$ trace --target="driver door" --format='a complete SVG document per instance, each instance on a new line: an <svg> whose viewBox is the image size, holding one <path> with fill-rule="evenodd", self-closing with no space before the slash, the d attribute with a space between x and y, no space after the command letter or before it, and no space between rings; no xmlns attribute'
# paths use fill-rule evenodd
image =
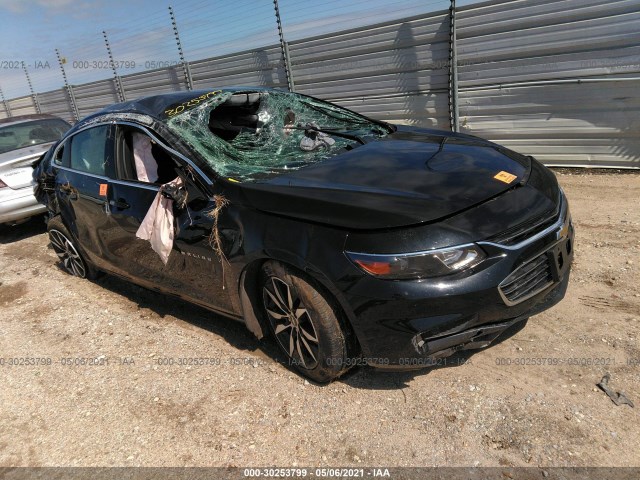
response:
<svg viewBox="0 0 640 480"><path fill-rule="evenodd" d="M150 242L136 237L136 233L159 192L161 185L178 177L178 171L184 171L184 163L149 132L128 124L116 126L115 140L116 154L115 177L109 181L109 227L103 240L110 262L117 273L133 278L137 282L148 287L164 290L220 310L232 312L227 291L223 288L222 265L208 242L214 222L206 213L212 209L211 201L191 180L186 181L187 203L184 209L174 208L175 239L166 265L152 248ZM146 155L135 150L141 146L140 136L144 136L142 143L147 149Z"/></svg>

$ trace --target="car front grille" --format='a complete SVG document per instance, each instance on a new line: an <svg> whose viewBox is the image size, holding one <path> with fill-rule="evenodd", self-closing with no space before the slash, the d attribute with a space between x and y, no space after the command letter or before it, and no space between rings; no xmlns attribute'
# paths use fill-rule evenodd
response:
<svg viewBox="0 0 640 480"><path fill-rule="evenodd" d="M543 290L553 283L553 279L551 270L550 259L548 255L544 253L514 270L499 286L499 290L503 299L507 305L515 305L529 299Z"/></svg>

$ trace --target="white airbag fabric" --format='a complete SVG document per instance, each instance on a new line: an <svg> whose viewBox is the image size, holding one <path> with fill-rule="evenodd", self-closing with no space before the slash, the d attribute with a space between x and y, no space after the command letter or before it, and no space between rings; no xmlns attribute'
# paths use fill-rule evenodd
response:
<svg viewBox="0 0 640 480"><path fill-rule="evenodd" d="M164 196L161 187L151 205L136 234L138 238L149 241L153 250L158 254L165 265L168 261L173 246L175 231L174 225L173 200ZM164 185L173 185L179 188L183 184L182 179L179 177Z"/></svg>

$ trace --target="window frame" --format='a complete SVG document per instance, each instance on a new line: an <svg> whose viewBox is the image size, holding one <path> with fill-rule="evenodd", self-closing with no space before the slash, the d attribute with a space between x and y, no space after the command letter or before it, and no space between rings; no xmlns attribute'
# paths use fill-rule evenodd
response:
<svg viewBox="0 0 640 480"><path fill-rule="evenodd" d="M152 187L160 187L159 183L141 181L137 179L125 178L124 173L126 169L124 162L122 146L124 142L124 132L127 130L131 131L134 130L138 133L145 135L151 139L158 147L162 149L173 158L179 166L183 165L182 159L178 159L173 150L167 147L165 142L158 139L158 135L141 126L126 122L117 122L115 125L115 138L114 142L115 152L115 174L113 178L117 182ZM133 157L133 149L130 161L134 163L132 166L135 172L135 163Z"/></svg>
<svg viewBox="0 0 640 480"><path fill-rule="evenodd" d="M54 165L59 167L70 168L70 137L67 137L57 145L52 156L52 161ZM58 161L57 159L60 149L63 149L61 161Z"/></svg>
<svg viewBox="0 0 640 480"><path fill-rule="evenodd" d="M121 179L119 176L119 167L115 165L120 162L119 157L119 149L118 142L122 139L119 131L123 127L133 129L148 136L161 148L167 153L173 157L180 167L189 167L193 173L193 178L190 179L198 189L207 197L211 195L209 191L214 181L202 171L200 167L187 157L173 148L161 137L157 133L146 126L126 120L112 122L116 130L114 133L114 174L111 178L116 182L141 187L158 189L160 185L152 183L143 182L138 180Z"/></svg>

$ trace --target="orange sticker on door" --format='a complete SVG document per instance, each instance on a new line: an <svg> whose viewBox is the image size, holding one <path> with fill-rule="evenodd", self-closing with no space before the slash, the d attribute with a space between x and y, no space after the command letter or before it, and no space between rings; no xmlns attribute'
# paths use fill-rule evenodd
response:
<svg viewBox="0 0 640 480"><path fill-rule="evenodd" d="M106 196L107 194L107 192L108 184L99 184L99 195L102 196Z"/></svg>
<svg viewBox="0 0 640 480"><path fill-rule="evenodd" d="M497 174L493 177L493 178L505 183L508 184L512 183L517 177L517 176L512 174L505 171L501 171Z"/></svg>

